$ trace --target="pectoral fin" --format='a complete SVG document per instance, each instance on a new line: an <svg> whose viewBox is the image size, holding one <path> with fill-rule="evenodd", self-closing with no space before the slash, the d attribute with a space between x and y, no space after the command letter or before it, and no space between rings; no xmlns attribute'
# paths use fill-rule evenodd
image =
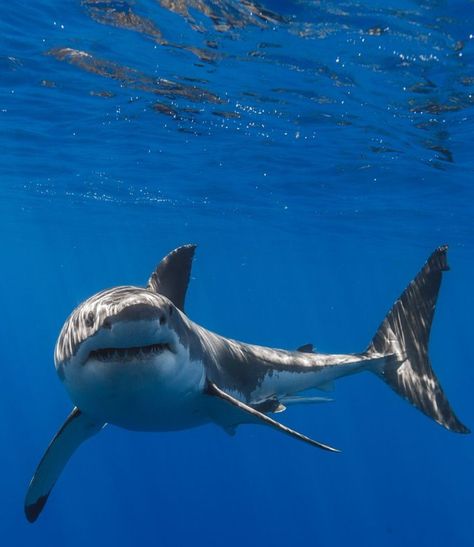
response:
<svg viewBox="0 0 474 547"><path fill-rule="evenodd" d="M25 500L25 513L28 521L33 522L37 519L47 500L50 492L67 462L77 448L82 442L101 430L104 424L97 424L85 416L78 408L74 408L64 424L54 437L42 458L30 483Z"/></svg>
<svg viewBox="0 0 474 547"><path fill-rule="evenodd" d="M248 413L262 421L268 425L280 431L319 448L334 452L339 452L339 450L328 445L316 441L280 423L252 407L235 398L222 390L218 386L211 382L208 382L207 387L207 393L220 398L224 400L243 411Z"/></svg>

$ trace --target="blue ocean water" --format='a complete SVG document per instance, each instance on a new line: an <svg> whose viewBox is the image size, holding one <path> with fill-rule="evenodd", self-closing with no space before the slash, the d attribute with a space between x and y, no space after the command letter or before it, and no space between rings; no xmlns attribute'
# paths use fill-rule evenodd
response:
<svg viewBox="0 0 474 547"><path fill-rule="evenodd" d="M342 454L324 453L264 427L242 426L234 438L212 425L176 433L136 433L109 427L81 447L68 464L39 520L31 526L22 514L27 484L46 446L72 407L53 367L53 347L64 320L76 305L99 289L122 284L145 284L156 263L170 250L186 242L199 244L186 304L189 317L213 331L248 342L291 349L311 341L319 352L355 352L364 350L390 306L436 246L448 242L451 270L444 277L430 343L432 363L460 420L473 428L472 272L474 268L474 154L474 4L470 0L440 1L417 0L321 2L314 0L168 0L41 2L14 1L0 5L0 151L0 214L3 292L0 457L2 484L0 531L2 546L184 545L469 546L474 535L474 438L447 432L403 401L373 375L362 374L338 381L332 404L295 407L277 416L283 423L343 450Z"/></svg>

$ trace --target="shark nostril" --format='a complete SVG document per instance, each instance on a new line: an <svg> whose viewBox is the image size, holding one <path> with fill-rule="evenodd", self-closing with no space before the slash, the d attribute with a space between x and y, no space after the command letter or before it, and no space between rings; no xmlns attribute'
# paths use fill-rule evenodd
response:
<svg viewBox="0 0 474 547"><path fill-rule="evenodd" d="M95 319L95 316L93 312L89 312L85 320L85 323L86 327L90 328L93 327Z"/></svg>

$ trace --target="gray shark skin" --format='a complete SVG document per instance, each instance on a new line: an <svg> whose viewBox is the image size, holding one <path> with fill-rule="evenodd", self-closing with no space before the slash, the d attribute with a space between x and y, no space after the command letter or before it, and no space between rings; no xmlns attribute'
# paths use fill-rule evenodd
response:
<svg viewBox="0 0 474 547"><path fill-rule="evenodd" d="M67 462L79 445L109 424L140 431L165 431L186 429L214 421L232 435L237 426L244 423L262 423L321 449L337 452L335 448L312 439L280 423L267 414L282 412L289 404L325 402L326 398L307 395L310 389L324 389L336 379L363 371L374 372L396 392L428 416L452 432L466 433L470 432L456 417L431 367L428 355L429 336L443 271L448 270L446 245L436 249L417 275L394 304L365 351L353 354L323 354L314 352L312 345L306 344L295 352L247 344L219 336L192 322L183 310L195 249L195 245L185 245L174 250L163 259L152 274L146 287L122 286L99 292L79 305L65 322L56 345L54 357L57 372L75 406L67 420L52 440L37 468L26 493L25 514L30 523L35 521L42 510L55 483Z"/></svg>

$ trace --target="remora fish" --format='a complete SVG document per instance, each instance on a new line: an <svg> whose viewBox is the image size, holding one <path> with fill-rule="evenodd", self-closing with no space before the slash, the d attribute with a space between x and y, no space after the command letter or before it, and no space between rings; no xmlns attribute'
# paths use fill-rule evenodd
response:
<svg viewBox="0 0 474 547"><path fill-rule="evenodd" d="M428 341L443 270L448 270L446 246L436 249L418 274L395 303L364 352L344 355L315 353L309 344L294 352L246 344L219 336L192 322L184 313L184 304L195 246L187 245L174 250L162 260L145 287L123 286L99 292L78 306L64 324L56 345L54 358L57 372L76 406L51 442L39 464L28 488L25 503L25 513L30 522L35 521L43 508L52 488L68 460L79 445L109 423L133 430L158 431L186 429L209 422L217 423L231 433L240 423L263 423L322 449L337 451L283 425L266 414L284 410L287 404L317 402L322 398L298 395L312 388L323 389L329 383L344 376L367 370L376 374L401 396L447 429L461 433L470 432L454 414L431 367L428 355Z"/></svg>

